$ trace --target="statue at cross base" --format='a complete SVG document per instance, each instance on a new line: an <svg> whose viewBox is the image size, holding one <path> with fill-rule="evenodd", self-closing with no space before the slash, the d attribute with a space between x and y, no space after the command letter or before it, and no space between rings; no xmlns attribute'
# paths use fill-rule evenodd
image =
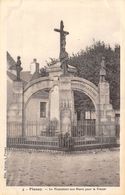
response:
<svg viewBox="0 0 125 195"><path fill-rule="evenodd" d="M63 70L63 74L66 75L67 75L68 71L68 54L65 50L64 53L63 51L60 58L61 58L60 62L61 60L61 67Z"/></svg>
<svg viewBox="0 0 125 195"><path fill-rule="evenodd" d="M16 67L17 76L16 80L18 81L22 80L20 78L20 72L24 69L21 67L21 63L20 56L17 56L17 60Z"/></svg>
<svg viewBox="0 0 125 195"><path fill-rule="evenodd" d="M59 58L61 63L61 67L63 70L63 74L64 76L67 75L68 71L68 53L67 53L65 48L66 46L66 35L70 34L69 33L69 32L62 30L64 29L64 25L62 20L60 23L60 29L55 29L53 30L60 33L60 51Z"/></svg>

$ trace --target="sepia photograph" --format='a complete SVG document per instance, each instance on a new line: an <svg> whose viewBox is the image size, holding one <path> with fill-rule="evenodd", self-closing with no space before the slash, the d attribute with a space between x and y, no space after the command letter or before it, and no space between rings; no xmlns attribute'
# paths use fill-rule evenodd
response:
<svg viewBox="0 0 125 195"><path fill-rule="evenodd" d="M6 158L4 161L5 177L6 187L21 187L25 190L26 187L55 187L53 188L74 187L120 187L120 100L121 40L121 22L120 1L116 0L112 1L106 0L92 0L86 1L64 0L15 0L7 4L5 22L6 30L5 34L6 42L5 53L6 63L5 67L6 73L6 116L5 145L4 149Z"/></svg>

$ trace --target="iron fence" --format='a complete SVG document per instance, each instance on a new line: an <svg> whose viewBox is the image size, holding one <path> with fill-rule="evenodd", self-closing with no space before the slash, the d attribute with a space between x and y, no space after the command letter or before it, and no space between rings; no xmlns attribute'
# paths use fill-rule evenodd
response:
<svg viewBox="0 0 125 195"><path fill-rule="evenodd" d="M35 121L28 121L23 124L20 122L8 122L7 125L7 137L21 137L22 135L22 128L24 128L24 133L26 137L30 137L47 136L56 136L58 133L58 124L54 121L52 121L48 123L46 121L46 123Z"/></svg>
<svg viewBox="0 0 125 195"><path fill-rule="evenodd" d="M22 135L22 123L20 122L8 122L7 125L7 138L21 137Z"/></svg>
<svg viewBox="0 0 125 195"><path fill-rule="evenodd" d="M96 129L97 127L94 120L90 121L80 121L76 124L72 124L71 134L66 133L64 136L64 134L60 134L59 131L57 124L53 123L49 123L48 127L44 124L40 122L36 122L32 121L25 123L25 135L22 136L22 125L21 123L13 122L7 124L7 147L19 147L45 149L66 150L81 150L89 148L98 148L109 147L113 145L116 145L116 136L112 134L112 129L115 128L112 124L102 125L98 127L100 129L100 133L97 137L96 133ZM108 129L108 135L104 134Z"/></svg>
<svg viewBox="0 0 125 195"><path fill-rule="evenodd" d="M86 120L82 121L78 121L77 123L72 123L71 135L72 137L76 137L87 136L92 137L96 135L96 127L95 120Z"/></svg>

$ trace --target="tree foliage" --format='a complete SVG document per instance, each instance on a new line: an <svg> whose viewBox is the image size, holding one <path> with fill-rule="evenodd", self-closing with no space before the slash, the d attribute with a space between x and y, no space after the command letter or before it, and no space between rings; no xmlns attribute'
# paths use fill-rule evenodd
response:
<svg viewBox="0 0 125 195"><path fill-rule="evenodd" d="M59 60L55 58L49 58L49 61L46 61L47 65L47 66L51 66L58 62Z"/></svg>
<svg viewBox="0 0 125 195"><path fill-rule="evenodd" d="M110 85L110 94L111 102L113 105L114 109L119 109L120 105L120 45L115 45L114 49L109 46L111 45L107 45L103 42L99 41L98 42L94 42L91 46L86 48L85 50L81 50L79 53L75 54L72 55L69 59L69 64L76 67L77 69L77 76L84 78L92 82L96 85L98 85L99 81L99 75L100 65L102 57L103 55L105 58L106 70L107 74L106 79L109 83Z"/></svg>

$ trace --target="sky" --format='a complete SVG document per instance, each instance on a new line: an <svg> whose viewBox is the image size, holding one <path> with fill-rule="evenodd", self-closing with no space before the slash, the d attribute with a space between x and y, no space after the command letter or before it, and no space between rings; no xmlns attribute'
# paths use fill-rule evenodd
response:
<svg viewBox="0 0 125 195"><path fill-rule="evenodd" d="M21 55L22 65L24 70L29 70L30 64L35 57L39 63L41 67L46 65L46 60L49 61L49 58L59 58L59 33L55 32L53 28L59 28L60 22L62 19L64 22L64 29L70 33L66 38L66 49L69 54L76 53L85 48L93 43L93 40L97 41L100 40L106 43L111 45L113 47L116 43L120 44L120 0L55 0L15 0L9 5L8 3L7 12L6 23L7 29L6 33L7 41L7 50L16 61L16 56Z"/></svg>

